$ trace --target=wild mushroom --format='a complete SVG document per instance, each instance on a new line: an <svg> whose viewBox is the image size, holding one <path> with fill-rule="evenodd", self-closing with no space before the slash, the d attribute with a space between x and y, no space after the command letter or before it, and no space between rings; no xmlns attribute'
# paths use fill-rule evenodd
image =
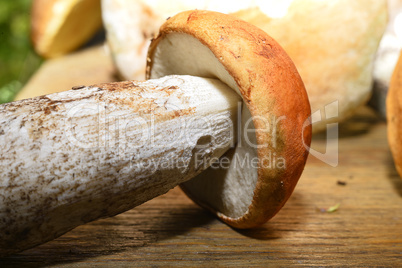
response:
<svg viewBox="0 0 402 268"><path fill-rule="evenodd" d="M101 9L101 5L100 0L32 0L31 17L31 37L35 51L44 58L49 58L57 57L72 51L78 48L87 42L102 28Z"/></svg>
<svg viewBox="0 0 402 268"><path fill-rule="evenodd" d="M112 216L132 208L194 177L236 144L225 156L241 159L246 166L212 169L182 187L198 203L216 213L220 219L237 228L253 227L266 221L282 207L292 192L304 168L311 137L311 127L309 123L310 107L303 83L293 63L280 46L264 32L245 22L224 14L202 11L188 11L169 19L161 28L160 33L150 47L148 63L148 78L161 78L140 82L123 82L75 88L68 91L2 105L0 111L1 182L0 187L0 256L30 248L55 238L79 225L99 218ZM239 137L235 139L237 112L239 96L243 99ZM269 166L268 156L281 158L281 165ZM204 193L196 193L197 186Z"/></svg>

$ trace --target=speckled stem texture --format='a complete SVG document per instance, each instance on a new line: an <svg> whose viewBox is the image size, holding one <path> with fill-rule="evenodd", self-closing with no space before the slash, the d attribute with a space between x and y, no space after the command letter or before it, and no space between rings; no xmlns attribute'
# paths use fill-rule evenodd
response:
<svg viewBox="0 0 402 268"><path fill-rule="evenodd" d="M85 87L77 87L65 92L0 105L0 257L27 249L51 240L80 225L99 218L112 216L125 211L163 193L196 175L209 166L211 159L221 156L229 147L233 146L236 113L239 97L218 80L173 76L144 82L123 82Z"/></svg>

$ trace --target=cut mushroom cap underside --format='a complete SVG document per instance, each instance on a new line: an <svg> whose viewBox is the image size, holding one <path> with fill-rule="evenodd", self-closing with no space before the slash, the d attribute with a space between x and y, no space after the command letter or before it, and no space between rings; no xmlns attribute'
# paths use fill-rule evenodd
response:
<svg viewBox="0 0 402 268"><path fill-rule="evenodd" d="M218 78L240 94L245 104L242 111L239 137L237 146L223 157L214 165L194 179L182 184L182 188L195 202L217 214L220 219L237 228L249 228L263 223L276 214L289 198L303 170L308 154L308 149L311 140L310 107L307 95L302 81L292 61L281 47L266 33L256 27L228 15L206 11L187 11L170 18L161 26L159 35L152 41L148 54L147 78L156 78L171 74L185 74L204 77Z"/></svg>

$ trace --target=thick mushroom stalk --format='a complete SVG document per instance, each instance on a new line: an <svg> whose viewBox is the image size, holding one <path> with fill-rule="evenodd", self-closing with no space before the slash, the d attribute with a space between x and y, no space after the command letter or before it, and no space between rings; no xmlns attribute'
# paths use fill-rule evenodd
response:
<svg viewBox="0 0 402 268"><path fill-rule="evenodd" d="M77 88L73 90L15 102L0 106L0 249L0 256L26 249L53 239L78 226L93 220L118 214L166 192L177 185L195 176L210 165L211 160L222 155L235 141L237 108L240 98L233 90L218 80L186 76L171 76L143 82L124 82Z"/></svg>

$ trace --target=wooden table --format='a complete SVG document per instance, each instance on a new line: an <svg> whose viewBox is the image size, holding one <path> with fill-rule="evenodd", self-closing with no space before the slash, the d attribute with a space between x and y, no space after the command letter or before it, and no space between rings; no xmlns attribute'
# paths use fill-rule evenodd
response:
<svg viewBox="0 0 402 268"><path fill-rule="evenodd" d="M241 267L256 266L260 267L297 265L306 266L402 266L402 182L395 170L386 139L386 125L367 109L361 109L358 114L339 126L339 163L337 167L332 167L311 156L300 181L288 203L273 219L261 227L253 230L235 230L222 223L207 212L195 205L177 188L170 192L132 210L112 218L104 219L79 227L59 238L36 248L0 260L0 267L95 267L170 266ZM325 151L325 133L314 137L312 148L319 151ZM325 209L340 203L338 210L332 213L325 212Z"/></svg>

